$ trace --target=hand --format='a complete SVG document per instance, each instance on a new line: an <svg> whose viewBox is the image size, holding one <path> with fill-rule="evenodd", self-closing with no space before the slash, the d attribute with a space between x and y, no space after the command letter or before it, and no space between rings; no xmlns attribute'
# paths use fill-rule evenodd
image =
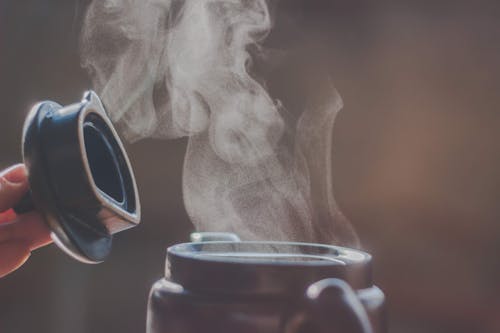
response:
<svg viewBox="0 0 500 333"><path fill-rule="evenodd" d="M24 165L16 165L6 170L0 172L0 278L10 273L20 267L29 257L32 251L40 247L51 243L50 232L39 214L35 212L20 215L16 215L12 208L28 190L28 184L26 172Z"/></svg>

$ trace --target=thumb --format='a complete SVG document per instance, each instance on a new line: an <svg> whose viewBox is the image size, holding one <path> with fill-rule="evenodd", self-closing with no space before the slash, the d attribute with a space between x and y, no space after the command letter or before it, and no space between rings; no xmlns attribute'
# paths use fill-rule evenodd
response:
<svg viewBox="0 0 500 333"><path fill-rule="evenodd" d="M0 173L0 212L6 211L14 206L22 197L28 190L29 185L28 184L26 170L23 164L19 164L11 167L1 172Z"/></svg>

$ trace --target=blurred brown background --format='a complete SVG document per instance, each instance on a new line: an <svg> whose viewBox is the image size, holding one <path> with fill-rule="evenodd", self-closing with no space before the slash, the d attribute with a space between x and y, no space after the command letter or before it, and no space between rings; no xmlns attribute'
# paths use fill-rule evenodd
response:
<svg viewBox="0 0 500 333"><path fill-rule="evenodd" d="M328 13L330 25L331 72L346 105L335 126L334 143L335 158L334 165L336 198L358 231L365 248L375 256L375 281L389 297L391 332L459 333L464 332L492 333L500 332L500 198L500 6L497 1L351 1L331 0L335 10ZM103 264L92 266L77 263L52 246L35 252L23 268L0 281L0 332L144 332L148 289L162 274L167 245L187 239L192 227L184 211L181 194L181 168L186 141L160 141L146 140L129 146L129 153L136 171L142 198L144 217L141 227L117 236L111 257ZM64 0L0 0L0 168L20 161L20 135L24 116L34 102L47 98L64 104L74 102L90 84L84 71L80 68L77 49L78 19L82 3Z"/></svg>

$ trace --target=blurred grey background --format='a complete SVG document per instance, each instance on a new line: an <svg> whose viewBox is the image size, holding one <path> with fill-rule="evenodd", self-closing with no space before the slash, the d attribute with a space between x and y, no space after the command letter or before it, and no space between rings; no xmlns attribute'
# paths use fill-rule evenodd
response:
<svg viewBox="0 0 500 333"><path fill-rule="evenodd" d="M385 291L389 299L391 332L459 333L464 332L491 333L500 332L500 146L500 4L496 1L392 1L330 0L333 10L328 12L329 48L331 52L331 70L345 106L336 123L334 137L334 169L336 198L357 230L365 248L374 255L376 283ZM75 262L53 246L36 251L24 267L0 281L0 332L144 332L148 288L163 274L165 250L169 244L186 240L192 227L183 207L181 192L182 162L186 141L145 140L128 146L141 192L144 216L142 226L116 236L112 256L103 264L91 266ZM77 49L78 17L85 4L72 0L0 0L0 168L20 161L20 137L23 120L31 105L39 100L52 99L63 104L77 101L90 84L85 72L80 68Z"/></svg>

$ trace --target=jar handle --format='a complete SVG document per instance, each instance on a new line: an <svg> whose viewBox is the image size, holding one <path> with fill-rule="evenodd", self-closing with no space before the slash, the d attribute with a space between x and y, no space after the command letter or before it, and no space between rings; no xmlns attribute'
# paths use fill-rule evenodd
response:
<svg viewBox="0 0 500 333"><path fill-rule="evenodd" d="M366 311L355 293L347 283L341 279L329 278L314 283L308 287L305 297L305 305L304 310L287 322L285 328L285 333L301 333L310 331L308 324L312 325L314 332L323 333L375 333L369 319Z"/></svg>
<svg viewBox="0 0 500 333"><path fill-rule="evenodd" d="M190 238L191 242L197 242L219 241L223 241L240 242L241 240L236 234L227 232L194 232L190 234Z"/></svg>

